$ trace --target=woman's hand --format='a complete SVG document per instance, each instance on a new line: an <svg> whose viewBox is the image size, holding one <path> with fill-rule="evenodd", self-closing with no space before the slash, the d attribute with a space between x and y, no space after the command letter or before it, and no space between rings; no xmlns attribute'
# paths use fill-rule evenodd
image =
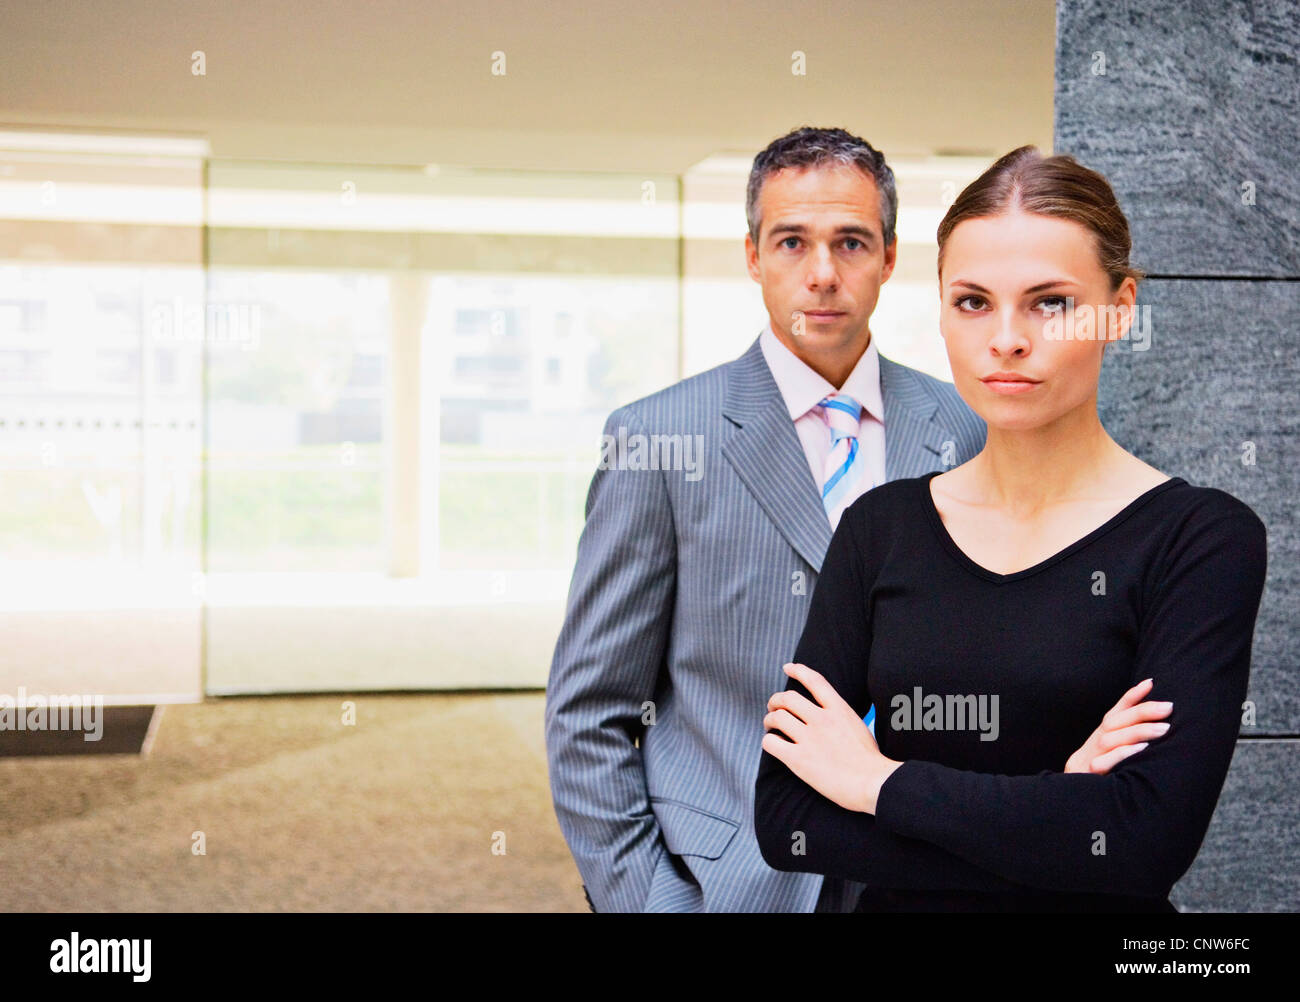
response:
<svg viewBox="0 0 1300 1002"><path fill-rule="evenodd" d="M803 685L817 702L811 701L798 692L786 690L775 693L768 701L769 712L764 719L765 727L785 734L790 740L785 740L777 733L764 734L762 748L782 761L793 773L824 796L846 809L874 814L879 791L884 782L902 763L888 758L881 753L873 736L860 716L839 695L821 674L801 664L785 664L784 671Z"/></svg>
<svg viewBox="0 0 1300 1002"><path fill-rule="evenodd" d="M1152 739L1158 738L1168 731L1169 725L1163 722L1152 723L1170 715L1173 703L1156 701L1139 702L1151 689L1154 680L1148 678L1129 689L1104 716L1101 724L1080 748L1071 755L1064 768L1065 773L1089 773L1104 775L1125 758L1144 749Z"/></svg>

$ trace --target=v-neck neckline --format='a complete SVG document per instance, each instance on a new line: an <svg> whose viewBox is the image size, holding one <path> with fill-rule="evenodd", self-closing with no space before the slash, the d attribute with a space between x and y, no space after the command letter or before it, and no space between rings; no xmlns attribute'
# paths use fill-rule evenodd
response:
<svg viewBox="0 0 1300 1002"><path fill-rule="evenodd" d="M1071 555L1112 530L1158 494L1176 485L1187 483L1182 477L1171 477L1144 492L1103 523L1057 552L1027 568L1005 574L995 572L976 562L961 549L948 531L934 501L929 482L942 471L933 471L924 476L921 486L924 497L924 507L931 522L941 541L957 561L969 571L985 579L999 584L1019 580L1042 571Z"/></svg>

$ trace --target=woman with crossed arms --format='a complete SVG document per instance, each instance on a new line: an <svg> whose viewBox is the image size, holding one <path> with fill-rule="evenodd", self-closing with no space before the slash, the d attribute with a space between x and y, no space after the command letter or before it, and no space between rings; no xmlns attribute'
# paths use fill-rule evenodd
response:
<svg viewBox="0 0 1300 1002"><path fill-rule="evenodd" d="M1125 451L1108 436L1097 415L1098 378L1106 345L1131 331L1139 272L1129 266L1129 227L1106 179L1071 159L1024 147L1003 157L959 195L938 228L941 327L957 391L988 426L985 448L961 467L877 486L847 508L829 546L785 688L769 700L756 787L755 826L763 856L775 869L825 873L866 883L858 911L1174 911L1168 892L1196 858L1235 748L1266 564L1266 529L1252 509L1230 494L1165 474ZM875 736L861 718L875 704Z"/></svg>

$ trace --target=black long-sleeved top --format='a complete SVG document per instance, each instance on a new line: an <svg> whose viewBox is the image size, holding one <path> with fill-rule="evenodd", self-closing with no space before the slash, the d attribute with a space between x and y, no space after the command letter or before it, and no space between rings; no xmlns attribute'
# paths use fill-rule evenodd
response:
<svg viewBox="0 0 1300 1002"><path fill-rule="evenodd" d="M1247 684L1253 629L1266 574L1266 531L1255 511L1228 493L1172 478L1145 492L1108 521L1049 558L1015 574L995 574L971 560L949 536L929 493L930 474L873 488L844 511L815 587L805 628L792 660L818 670L859 715L876 705L875 735L883 755L902 762L880 789L876 815L847 810L824 797L763 750L756 783L755 824L762 855L776 869L832 874L868 884L860 909L1172 910L1167 894L1197 856L1234 751ZM1148 700L1172 700L1169 731L1103 775L1064 773L1065 763L1126 690L1147 677L1155 679ZM793 678L786 687L812 697Z"/></svg>

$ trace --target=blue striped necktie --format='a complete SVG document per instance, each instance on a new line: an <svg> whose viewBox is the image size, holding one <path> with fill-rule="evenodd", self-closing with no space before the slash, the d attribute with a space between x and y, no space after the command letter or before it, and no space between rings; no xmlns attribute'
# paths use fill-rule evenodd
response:
<svg viewBox="0 0 1300 1002"><path fill-rule="evenodd" d="M823 504L833 528L838 521L835 512L842 506L858 482L865 460L858 463L859 439L862 405L848 394L832 393L819 402L823 418L831 430L831 448L824 467L822 494ZM863 719L874 736L875 709L873 704Z"/></svg>
<svg viewBox="0 0 1300 1002"><path fill-rule="evenodd" d="M831 431L831 447L825 463L823 474L822 499L825 510L833 523L839 520L834 515L852 491L861 473L862 463L856 462L859 451L859 435L862 405L846 394L832 393L819 402L823 418Z"/></svg>

